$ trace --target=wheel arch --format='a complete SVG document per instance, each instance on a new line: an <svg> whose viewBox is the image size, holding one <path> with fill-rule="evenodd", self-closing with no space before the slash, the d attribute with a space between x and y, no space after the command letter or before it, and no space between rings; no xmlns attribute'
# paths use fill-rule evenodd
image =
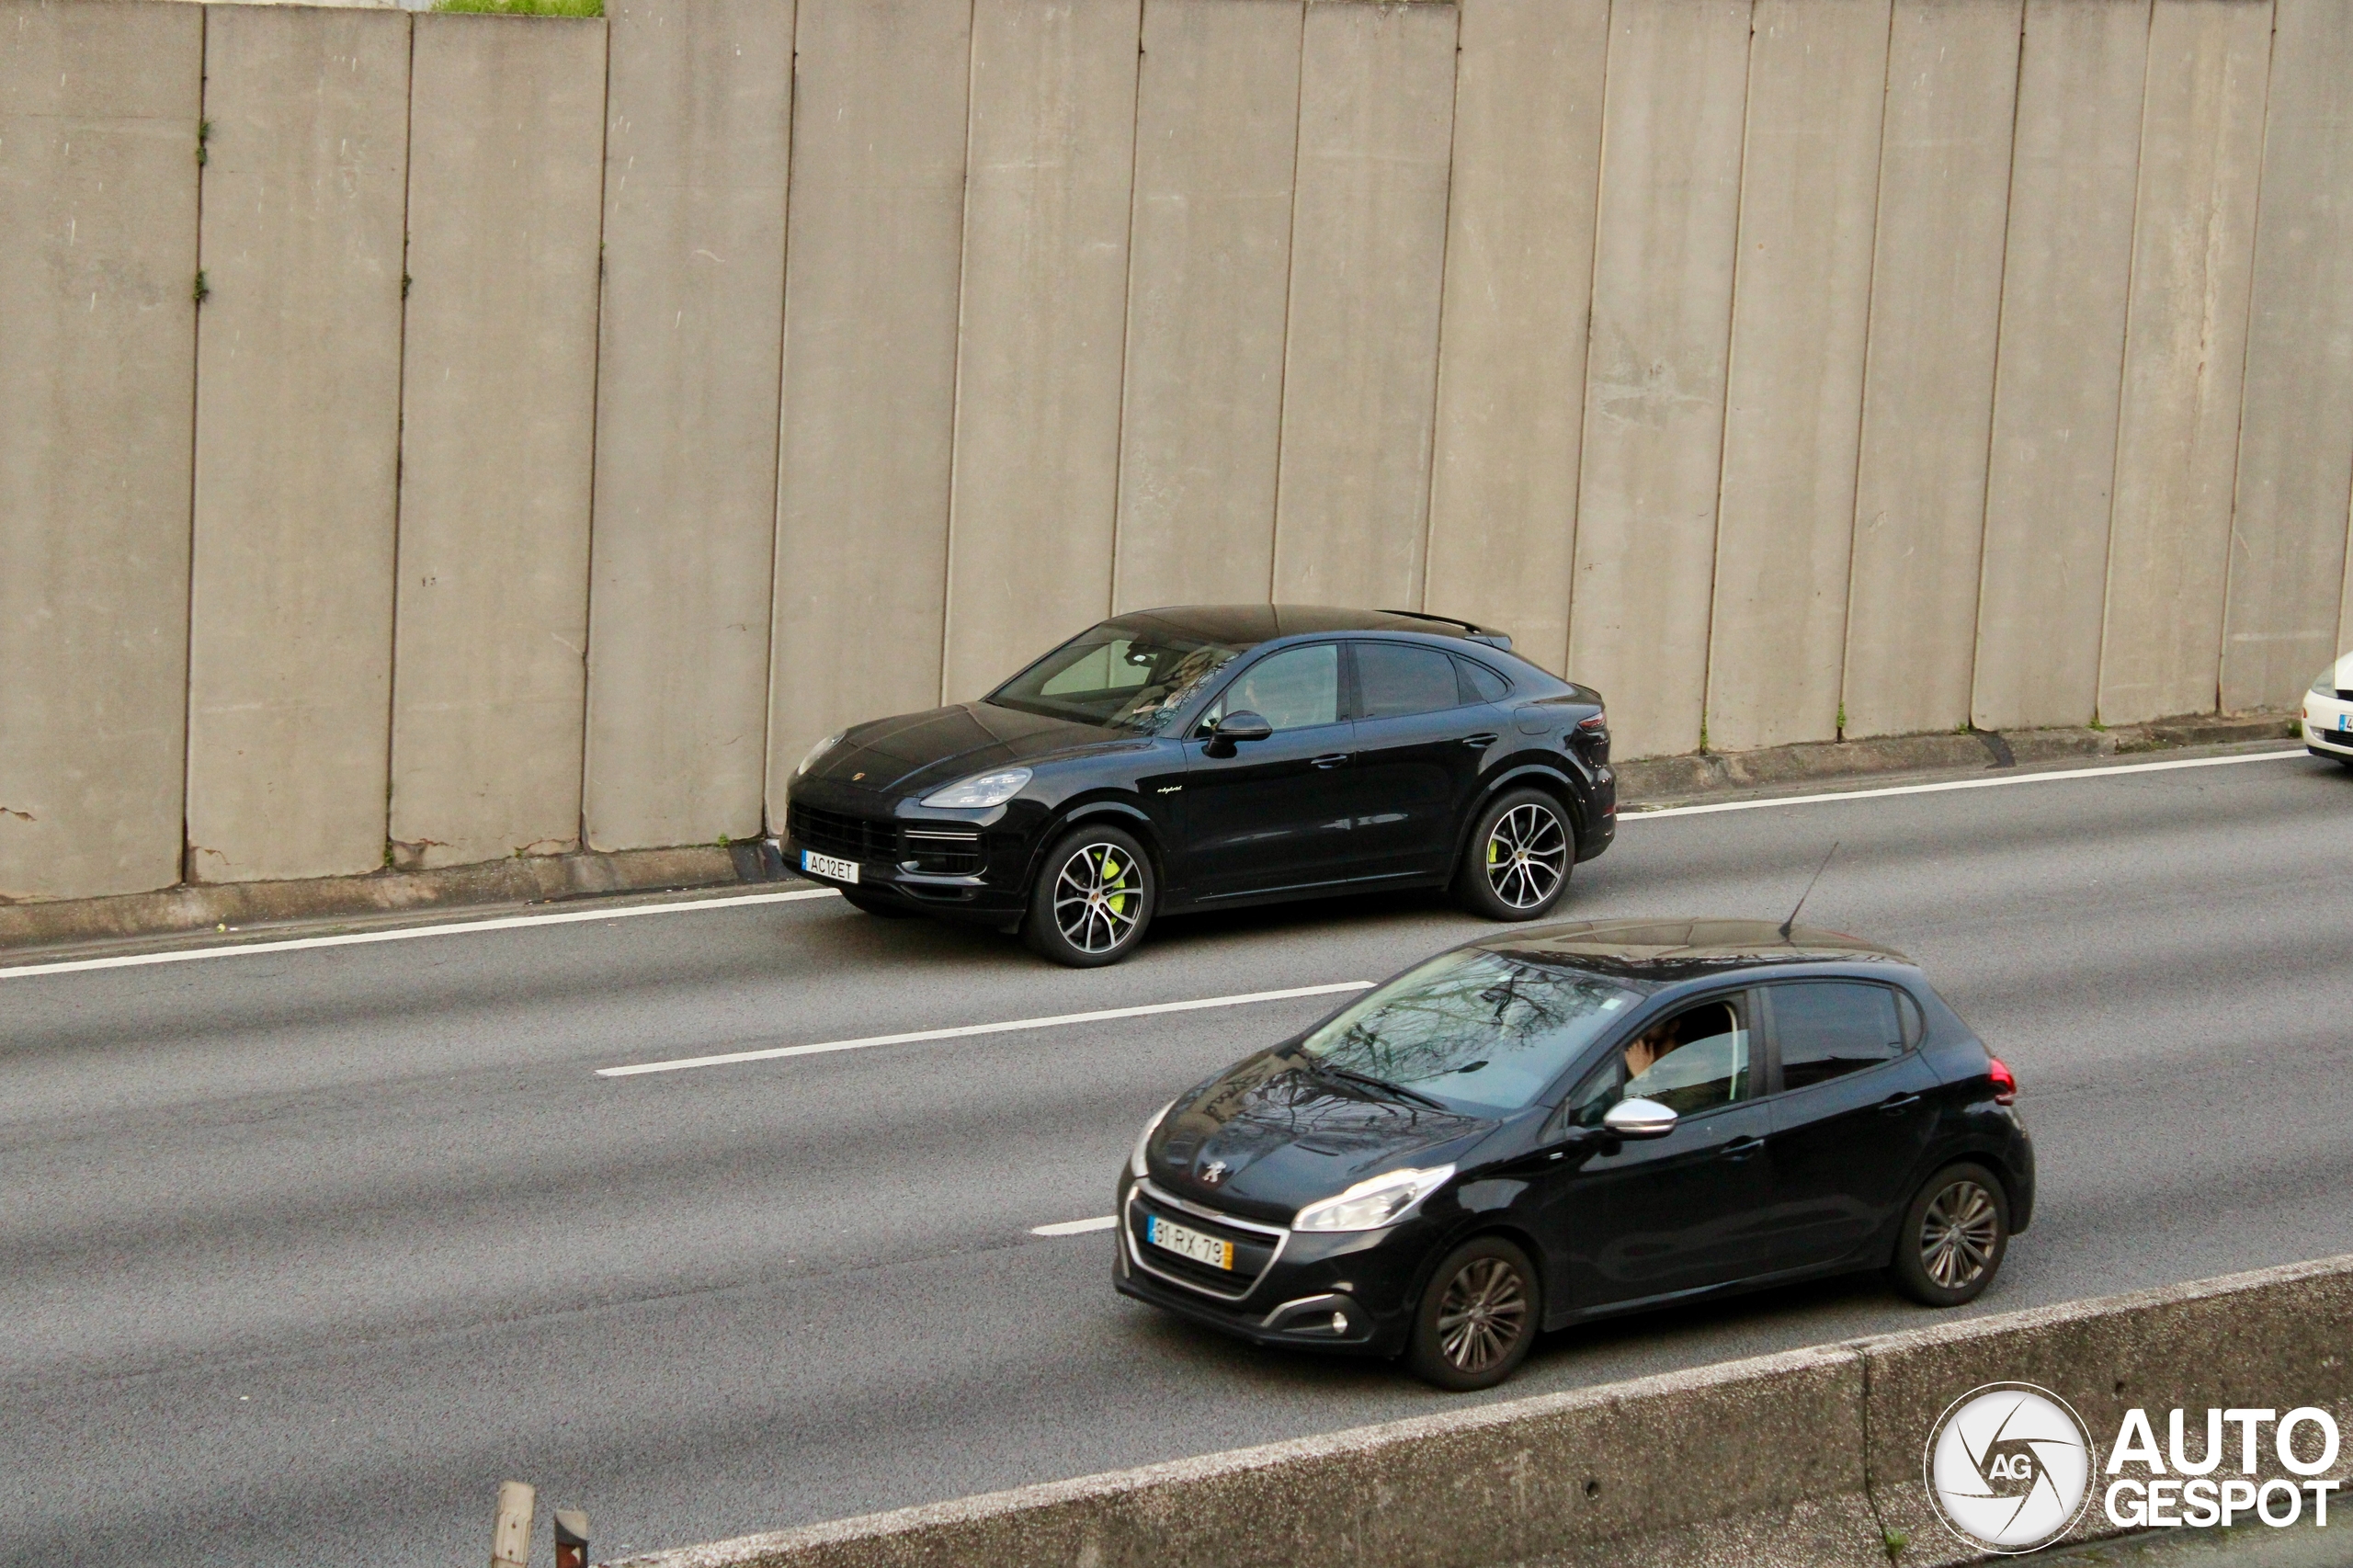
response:
<svg viewBox="0 0 2353 1568"><path fill-rule="evenodd" d="M1140 805L1115 796L1099 796L1072 803L1051 818L1038 836L1024 874L1022 887L1025 900L1034 888L1050 851L1070 831L1087 823L1108 821L1131 834L1145 847L1164 901L1169 885L1168 850L1149 814Z"/></svg>
<svg viewBox="0 0 2353 1568"><path fill-rule="evenodd" d="M1575 840L1572 846L1572 865L1587 835L1585 807L1573 785L1562 770L1546 762L1527 760L1508 765L1493 778L1484 783L1457 824L1449 865L1460 865L1476 824L1498 797L1515 788L1533 787L1554 798L1565 813Z"/></svg>

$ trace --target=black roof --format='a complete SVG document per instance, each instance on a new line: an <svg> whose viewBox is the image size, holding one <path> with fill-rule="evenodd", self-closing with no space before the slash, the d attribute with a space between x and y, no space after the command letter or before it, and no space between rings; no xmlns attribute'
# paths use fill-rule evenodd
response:
<svg viewBox="0 0 2353 1568"><path fill-rule="evenodd" d="M1236 604L1169 607L1127 613L1113 619L1121 623L1154 623L1209 642L1239 648L1287 636L1348 631L1410 632L1472 640L1508 651L1509 636L1463 620L1404 611L1357 609L1324 606Z"/></svg>
<svg viewBox="0 0 2353 1568"><path fill-rule="evenodd" d="M1518 929L1472 944L1534 963L1602 973L1658 987L1745 969L1808 962L1889 962L1909 965L1912 961L1898 949L1853 936L1801 926L1785 929L1775 922L1750 919L1584 921Z"/></svg>

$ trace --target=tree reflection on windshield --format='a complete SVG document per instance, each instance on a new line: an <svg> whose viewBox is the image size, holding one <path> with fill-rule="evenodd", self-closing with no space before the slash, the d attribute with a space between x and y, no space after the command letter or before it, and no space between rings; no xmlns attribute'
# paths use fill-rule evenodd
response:
<svg viewBox="0 0 2353 1568"><path fill-rule="evenodd" d="M1439 957L1370 994L1302 1040L1302 1051L1331 1066L1393 1083L1453 1106L1517 1109L1527 1105L1594 1039L1637 1000L1637 993L1605 977L1529 962L1506 952L1461 949Z"/></svg>

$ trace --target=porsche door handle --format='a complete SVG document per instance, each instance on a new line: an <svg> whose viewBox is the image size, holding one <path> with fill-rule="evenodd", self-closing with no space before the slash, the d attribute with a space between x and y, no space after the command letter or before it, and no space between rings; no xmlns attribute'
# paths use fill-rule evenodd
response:
<svg viewBox="0 0 2353 1568"><path fill-rule="evenodd" d="M1316 768L1328 770L1350 760L1350 754L1327 754L1312 758L1312 766Z"/></svg>
<svg viewBox="0 0 2353 1568"><path fill-rule="evenodd" d="M1745 1160L1760 1151L1764 1145L1763 1140L1749 1135L1733 1140L1719 1150L1719 1157L1730 1161Z"/></svg>
<svg viewBox="0 0 2353 1568"><path fill-rule="evenodd" d="M1917 1104L1922 1097L1918 1093L1904 1093L1890 1096L1880 1103L1879 1109L1884 1114L1897 1114Z"/></svg>

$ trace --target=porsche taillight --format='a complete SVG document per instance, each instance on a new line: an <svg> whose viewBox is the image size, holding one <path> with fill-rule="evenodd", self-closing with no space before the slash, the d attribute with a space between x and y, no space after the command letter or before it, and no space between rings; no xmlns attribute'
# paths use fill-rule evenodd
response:
<svg viewBox="0 0 2353 1568"><path fill-rule="evenodd" d="M1991 1081L1995 1103L2004 1106L2013 1105L2017 1097L2018 1088L2016 1079L2010 1069L1997 1058L1990 1058L1988 1074Z"/></svg>

